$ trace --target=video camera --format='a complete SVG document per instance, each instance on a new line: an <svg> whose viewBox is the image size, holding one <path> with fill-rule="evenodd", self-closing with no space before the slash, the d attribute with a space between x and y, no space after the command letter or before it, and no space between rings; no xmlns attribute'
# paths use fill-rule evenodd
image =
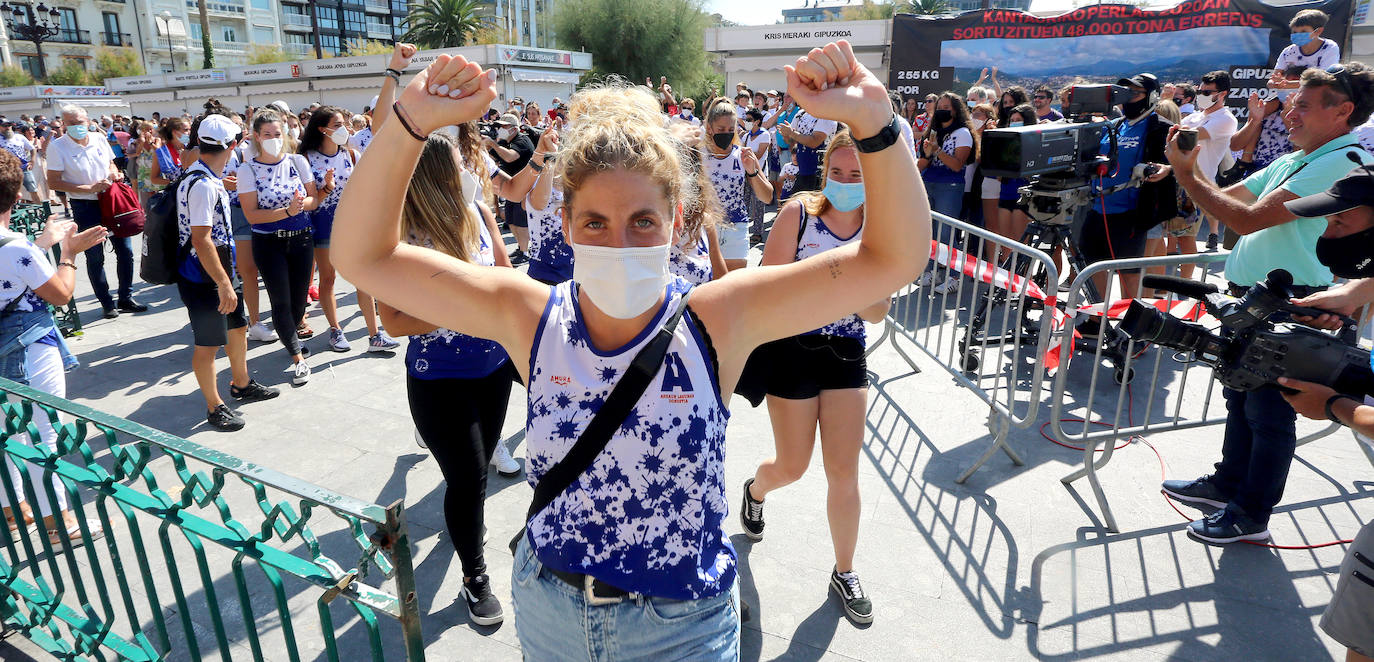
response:
<svg viewBox="0 0 1374 662"><path fill-rule="evenodd" d="M984 174L991 176L1030 179L1029 185L1021 189L1022 199L1030 208L1030 215L1039 222L1054 224L1071 222L1073 208L1090 203L1099 192L1091 190L1091 178L1105 176L1116 162L1116 145L1111 121L1094 119L1108 116L1114 107L1129 100L1133 93L1127 88L1116 85L1080 85L1070 88L1068 105L1064 109L1071 122L993 129L985 131L982 138L980 163ZM1101 155L1100 148L1103 136L1111 134L1109 155Z"/></svg>
<svg viewBox="0 0 1374 662"><path fill-rule="evenodd" d="M1200 324L1184 321L1134 300L1117 328L1135 342L1150 342L1187 353L1214 368L1217 379L1228 388L1250 392L1266 385L1275 385L1280 376L1327 385L1341 393L1353 395L1374 395L1374 375L1370 363L1370 352L1357 346L1357 321L1342 316L1343 326L1335 335L1297 323L1272 321L1275 316L1287 313L1316 317L1330 312L1290 304L1292 275L1282 269L1270 272L1267 279L1253 286L1239 299L1219 292L1217 286L1177 277L1145 275L1142 286L1167 291L1202 301L1208 312L1222 323L1222 333L1213 333Z"/></svg>

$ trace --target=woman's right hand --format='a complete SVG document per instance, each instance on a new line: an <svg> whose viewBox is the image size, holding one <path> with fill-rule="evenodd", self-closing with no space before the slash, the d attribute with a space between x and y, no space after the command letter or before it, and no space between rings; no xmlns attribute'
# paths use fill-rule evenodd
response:
<svg viewBox="0 0 1374 662"><path fill-rule="evenodd" d="M886 87L875 75L858 62L848 41L842 40L827 44L823 49L815 48L791 65L785 66L789 92L798 105L814 116L842 122L849 126L856 137L866 138L876 135L891 119L893 114Z"/></svg>
<svg viewBox="0 0 1374 662"><path fill-rule="evenodd" d="M480 118L496 97L494 70L485 70L461 56L442 54L424 70L415 76L400 95L400 102L407 120L424 136L444 126L463 124Z"/></svg>

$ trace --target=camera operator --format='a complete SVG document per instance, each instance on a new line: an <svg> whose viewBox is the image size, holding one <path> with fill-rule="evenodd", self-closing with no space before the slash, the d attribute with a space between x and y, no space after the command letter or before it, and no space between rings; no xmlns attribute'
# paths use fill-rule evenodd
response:
<svg viewBox="0 0 1374 662"><path fill-rule="evenodd" d="M1163 165L1165 148L1172 123L1154 112L1159 96L1160 86L1154 74L1143 73L1119 80L1117 84L1128 88L1133 94L1122 106L1123 117L1113 122L1113 131L1103 135L1101 149L1103 154L1109 153L1113 139L1117 144L1117 164L1113 175L1099 180L1099 191L1128 181L1138 163L1157 164L1157 171L1140 186L1122 189L1099 199L1088 212L1079 238L1078 251L1087 263L1144 256L1147 233L1151 228L1176 215L1176 184L1170 176L1170 166ZM1128 298L1136 296L1140 279L1139 270L1122 270L1121 275L1122 297ZM1096 290L1105 297L1109 286L1107 273L1094 275Z"/></svg>
<svg viewBox="0 0 1374 662"><path fill-rule="evenodd" d="M1323 218L1300 218L1283 204L1324 190L1350 170L1352 158L1364 165L1374 160L1350 132L1365 121L1374 109L1374 74L1356 62L1323 70L1307 69L1286 118L1292 142L1300 150L1281 157L1240 183L1221 191L1197 168L1198 148L1184 154L1172 136L1166 154L1177 180L1198 207L1241 235L1224 268L1234 295L1265 278L1270 270L1281 268L1291 272L1297 296L1308 296L1330 285L1333 273L1319 261L1315 247L1328 222ZM1267 522L1274 506L1280 501L1296 444L1296 412L1275 387L1246 392L1224 388L1228 414L1221 459L1214 473L1193 481L1167 480L1162 486L1166 495L1185 502L1213 506L1222 509L1189 525L1189 534L1203 541L1216 544L1268 538Z"/></svg>
<svg viewBox="0 0 1374 662"><path fill-rule="evenodd" d="M1363 166L1352 171L1326 191L1286 203L1287 210L1300 217L1326 217L1329 225L1316 243L1317 256L1336 276L1353 279L1341 286L1293 302L1300 305L1329 310L1339 315L1352 316L1358 308L1374 302L1374 208L1374 166ZM1374 651L1374 591L1366 585L1374 575L1374 522L1366 523L1354 540L1342 564L1335 596L1327 608L1320 623L1326 633L1349 650L1347 661L1371 662ZM1283 395L1298 413L1313 420L1331 420L1350 427L1364 443L1371 443L1374 429L1374 397L1342 394L1324 385L1282 378L1279 383L1298 392ZM1333 329L1341 327L1336 315L1324 315L1318 318L1295 318L1299 321L1321 328Z"/></svg>

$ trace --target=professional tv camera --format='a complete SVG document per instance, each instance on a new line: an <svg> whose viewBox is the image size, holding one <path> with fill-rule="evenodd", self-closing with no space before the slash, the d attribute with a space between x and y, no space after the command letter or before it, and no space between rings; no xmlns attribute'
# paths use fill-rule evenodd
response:
<svg viewBox="0 0 1374 662"><path fill-rule="evenodd" d="M1330 313L1289 303L1292 276L1285 270L1274 270L1239 299L1220 293L1214 285L1168 276L1144 276L1144 287L1168 291L1202 301L1209 313L1221 322L1223 333L1214 333L1199 324L1181 320L1134 300L1117 328L1136 342L1150 342L1188 353L1198 360L1214 367L1216 377L1223 385L1239 391L1252 391L1266 385L1276 385L1280 376L1327 385L1341 393L1356 395L1374 395L1374 373L1370 366L1370 352L1357 346L1357 321L1343 316L1343 327L1334 335L1297 323L1271 321L1281 313L1315 316Z"/></svg>
<svg viewBox="0 0 1374 662"><path fill-rule="evenodd" d="M980 163L985 175L1029 179L1029 185L1021 189L1022 201L1029 205L1031 218L1046 224L1066 224L1071 222L1074 208L1091 203L1099 194L1108 194L1127 185L1100 192L1092 190L1091 179L1107 175L1116 164L1116 146L1111 122L1105 120L1114 107L1130 99L1132 91L1120 85L1080 85L1070 88L1068 105L1064 110L1071 122L993 129L983 132ZM1102 137L1111 134L1109 155L1099 154ZM1139 185L1140 177L1133 177L1129 185Z"/></svg>

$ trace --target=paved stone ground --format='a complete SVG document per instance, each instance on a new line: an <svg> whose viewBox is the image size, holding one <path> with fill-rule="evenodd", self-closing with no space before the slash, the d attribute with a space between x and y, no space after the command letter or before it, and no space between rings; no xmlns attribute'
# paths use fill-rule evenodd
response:
<svg viewBox="0 0 1374 662"><path fill-rule="evenodd" d="M825 480L818 454L804 480L769 497L767 540L751 545L732 518L725 524L740 554L742 595L753 611L742 641L745 660L1012 660L1029 659L1326 660L1344 654L1316 625L1332 595L1343 547L1284 552L1252 546L1207 547L1185 537L1182 521L1157 492L1161 466L1150 449L1139 443L1123 447L1102 475L1122 532L1108 535L1096 527L1092 496L1081 483L1068 489L1057 480L1081 462L1081 454L1050 444L1037 432L1049 409L1042 407L1035 426L1013 432L1011 442L1028 464L1016 468L1000 454L963 486L953 481L989 444L985 406L924 354L913 353L923 372L915 375L888 342L870 357L869 428L860 468L864 507L857 565L877 608L875 623L859 628L847 622L826 584L833 560L825 516ZM383 504L404 497L412 531L428 660L520 660L513 622L491 629L469 624L457 598L462 576L443 525L441 476L432 458L412 442L401 357L364 353L363 324L350 289L339 298L354 351L336 355L312 339L314 378L303 388L291 388L279 346L252 344L249 364L258 380L284 388L281 399L242 407L249 426L230 435L208 430L189 365L189 328L173 287L139 287L137 297L153 307L149 313L102 320L83 277L77 293L88 325L74 345L85 366L70 376L70 398L359 498ZM1297 545L1350 537L1374 514L1370 466L1346 431L1301 448L1283 503L1271 525L1277 543ZM509 609L510 560L503 543L517 528L531 494L523 479L507 480L492 473L487 514L491 537L487 556L497 593ZM733 515L740 485L773 450L767 413L735 400L728 436L727 476ZM1221 430L1212 427L1150 436L1175 478L1204 474L1219 455ZM506 424L507 444L523 460L524 392L516 386ZM48 659L14 637L0 645L0 660ZM233 659L248 658L243 642L233 642ZM1070 380L1070 389L1086 386L1085 369ZM318 307L310 308L316 331L325 328ZM363 659L362 650L346 649L345 659ZM306 597L301 608L310 617L314 599ZM219 565L217 584L228 576L227 565Z"/></svg>

